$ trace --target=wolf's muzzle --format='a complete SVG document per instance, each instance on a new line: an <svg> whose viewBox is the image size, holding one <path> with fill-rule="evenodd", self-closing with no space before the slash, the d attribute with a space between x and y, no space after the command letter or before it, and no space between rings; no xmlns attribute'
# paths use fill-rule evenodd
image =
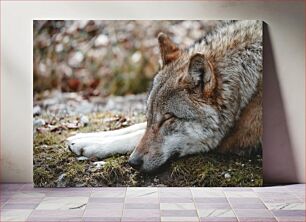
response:
<svg viewBox="0 0 306 222"><path fill-rule="evenodd" d="M134 158L130 158L128 161L128 164L135 169L138 170L142 167L143 163L143 159L138 157L132 157Z"/></svg>

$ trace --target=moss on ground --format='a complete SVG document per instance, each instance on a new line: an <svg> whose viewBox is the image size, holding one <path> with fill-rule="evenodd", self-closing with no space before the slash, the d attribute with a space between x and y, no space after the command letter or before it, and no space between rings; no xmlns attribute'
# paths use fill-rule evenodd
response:
<svg viewBox="0 0 306 222"><path fill-rule="evenodd" d="M95 158L84 160L78 160L76 155L70 152L65 144L65 140L68 136L78 132L87 132L118 129L136 123L144 121L145 117L142 115L133 116L128 118L122 115L116 115L109 113L97 113L89 115L90 123L86 126L73 129L62 126L68 123L74 123L78 121L80 117L74 116L56 118L49 116L41 117L46 120L46 125L36 130L34 137L34 182L36 187L45 187L104 186L261 186L263 173L262 168L262 155L253 155L252 158L243 157L233 154L224 155L214 152L182 158L171 163L162 170L162 172L152 175L139 172L130 167L127 163L128 155L116 155L103 160L103 165L99 167L95 166L95 161L102 161Z"/></svg>

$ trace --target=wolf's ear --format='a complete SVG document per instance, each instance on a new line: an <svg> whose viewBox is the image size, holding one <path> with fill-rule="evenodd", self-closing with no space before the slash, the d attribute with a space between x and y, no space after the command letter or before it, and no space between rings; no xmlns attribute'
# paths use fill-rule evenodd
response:
<svg viewBox="0 0 306 222"><path fill-rule="evenodd" d="M181 49L174 43L172 41L167 35L163 33L159 33L158 35L158 39L160 50L162 62L162 66L166 65L176 60L181 54Z"/></svg>
<svg viewBox="0 0 306 222"><path fill-rule="evenodd" d="M210 96L214 90L216 86L216 79L213 67L209 61L205 59L204 55L200 54L201 53L197 53L191 57L189 63L188 71L189 77L190 80L191 78L192 85L198 88L203 93L205 93L205 95Z"/></svg>

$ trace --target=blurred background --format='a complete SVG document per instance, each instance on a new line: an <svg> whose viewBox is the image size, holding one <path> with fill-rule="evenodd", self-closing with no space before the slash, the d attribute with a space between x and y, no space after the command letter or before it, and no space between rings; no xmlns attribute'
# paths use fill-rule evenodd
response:
<svg viewBox="0 0 306 222"><path fill-rule="evenodd" d="M183 47L190 45L196 40L204 35L216 24L216 21L66 21L60 21L34 21L34 64L33 68L34 76L34 96L38 98L41 93L56 90L62 92L81 92L83 96L100 96L105 97L111 95L126 95L142 93L147 91L150 81L158 69L159 63L159 51L156 36L161 31L169 34L176 43Z"/></svg>
<svg viewBox="0 0 306 222"><path fill-rule="evenodd" d="M157 36L159 32L167 33L173 40L183 48L191 45L214 27L219 21L148 21L144 20L136 21L126 20L122 21L64 20L36 20L33 24L33 78L34 82L33 119L34 133L56 132L61 134L63 130L72 129L77 130L86 125L93 127L88 131L100 130L102 118L115 123L116 127L112 126L111 129L123 127L138 122L145 121L146 93L155 74L159 70L160 58Z"/></svg>
<svg viewBox="0 0 306 222"><path fill-rule="evenodd" d="M173 40L183 48L187 47L210 31L218 22L218 21L138 21L117 21L43 20L35 20L34 25L34 52L33 64L34 86L34 115L47 111L48 114L55 115L65 114L74 115L109 111L129 114L134 112L143 113L145 109L145 93L148 89L151 81L158 69L160 57L157 36L160 31L168 34Z"/></svg>

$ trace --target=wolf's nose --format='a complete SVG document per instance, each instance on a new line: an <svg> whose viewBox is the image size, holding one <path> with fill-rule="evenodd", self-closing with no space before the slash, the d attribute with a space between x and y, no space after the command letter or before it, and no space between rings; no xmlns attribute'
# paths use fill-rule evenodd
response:
<svg viewBox="0 0 306 222"><path fill-rule="evenodd" d="M141 167L143 163L143 160L142 159L137 157L138 158L130 158L128 161L129 165L135 169L139 170Z"/></svg>

